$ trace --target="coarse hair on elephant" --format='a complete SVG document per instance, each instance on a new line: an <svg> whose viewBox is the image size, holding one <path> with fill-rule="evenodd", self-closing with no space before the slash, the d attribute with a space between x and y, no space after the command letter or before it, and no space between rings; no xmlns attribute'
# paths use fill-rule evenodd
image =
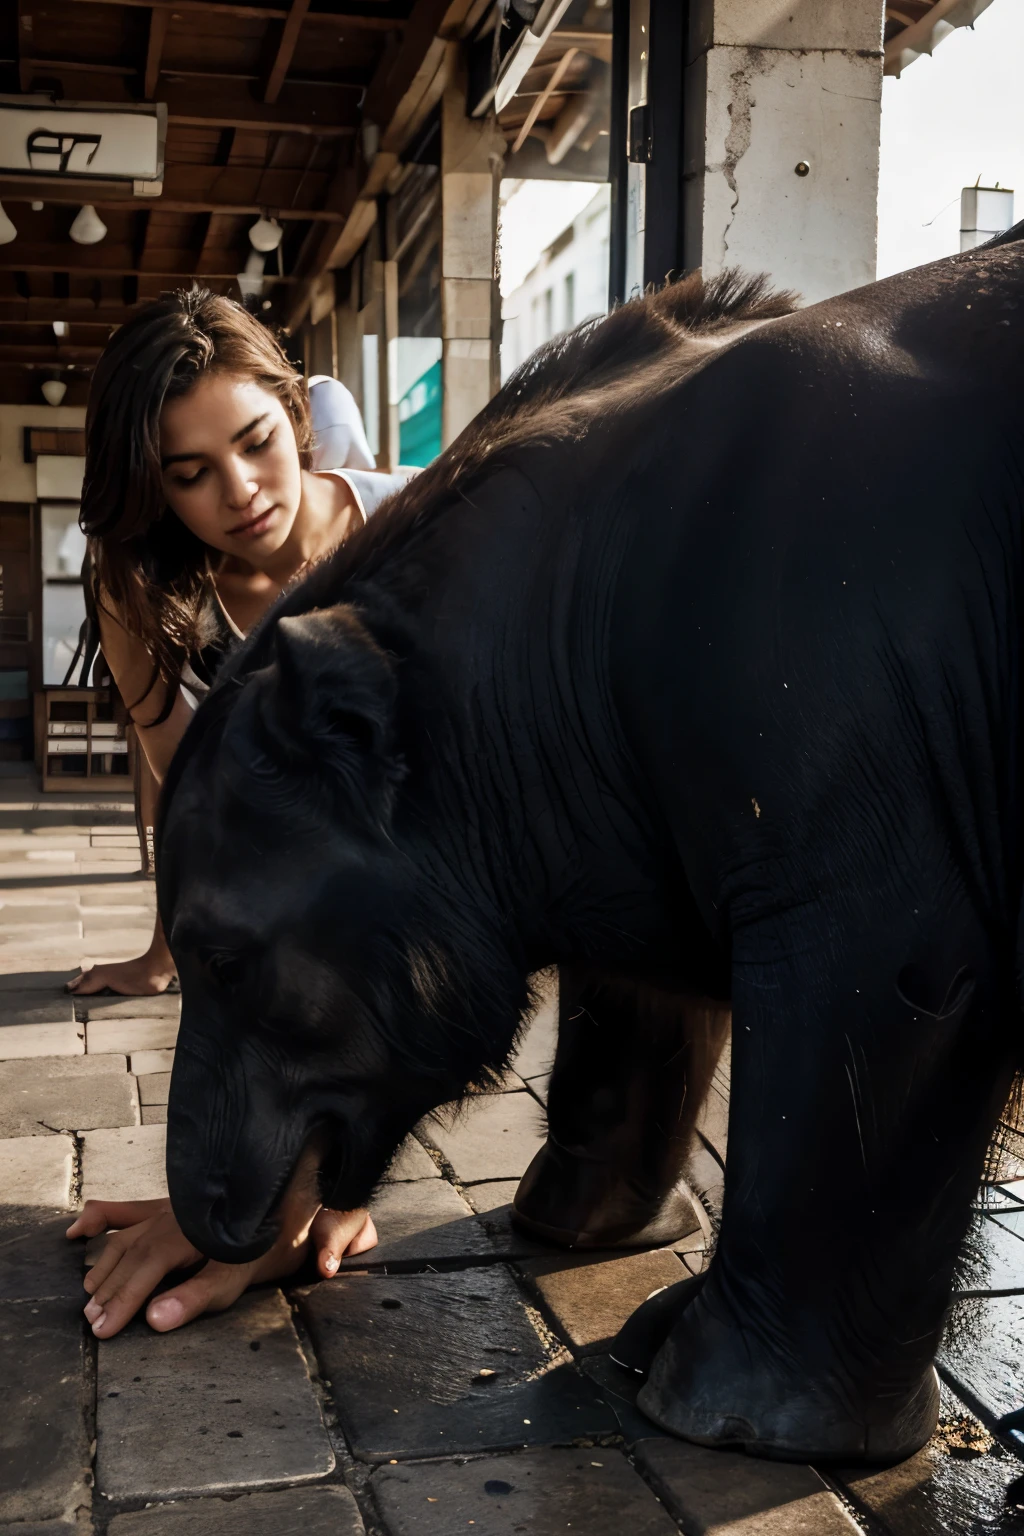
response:
<svg viewBox="0 0 1024 1536"><path fill-rule="evenodd" d="M638 1401L653 1421L688 1439L796 1459L896 1459L925 1443L938 1413L933 1361L985 1152L1022 1058L1019 939L1024 875L1021 640L1024 611L1024 247L1016 237L800 310L760 279L689 277L554 342L524 366L444 455L278 605L229 665L186 736L165 789L158 862L160 906L181 979L183 1010L168 1113L168 1176L175 1212L190 1241L218 1260L250 1258L272 1242L275 1206L304 1147L318 1145L324 1200L346 1209L366 1200L415 1121L503 1068L531 1006L530 975L558 965L563 998L545 1144L516 1196L519 1222L550 1240L581 1245L665 1241L692 1212L681 1172L730 1010L733 1036L729 1150L720 1238L707 1274L627 1324L620 1349L649 1374Z"/></svg>

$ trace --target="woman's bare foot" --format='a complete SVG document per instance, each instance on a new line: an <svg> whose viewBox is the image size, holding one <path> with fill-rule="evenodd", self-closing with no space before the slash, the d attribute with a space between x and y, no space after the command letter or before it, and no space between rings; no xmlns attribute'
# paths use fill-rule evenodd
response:
<svg viewBox="0 0 1024 1536"><path fill-rule="evenodd" d="M167 1199L136 1202L89 1201L67 1232L68 1238L90 1237L109 1232L105 1247L83 1283L91 1298L84 1310L95 1336L109 1339L124 1327L167 1273L202 1262L203 1255L183 1236ZM281 1235L270 1252L251 1264L230 1265L208 1260L193 1276L149 1301L145 1318L156 1331L172 1331L205 1312L228 1309L250 1284L283 1277L299 1267L312 1240L316 1248L320 1273L328 1278L336 1273L343 1255L361 1253L377 1244L373 1222L366 1210L344 1213L313 1207L294 1183L285 1199Z"/></svg>

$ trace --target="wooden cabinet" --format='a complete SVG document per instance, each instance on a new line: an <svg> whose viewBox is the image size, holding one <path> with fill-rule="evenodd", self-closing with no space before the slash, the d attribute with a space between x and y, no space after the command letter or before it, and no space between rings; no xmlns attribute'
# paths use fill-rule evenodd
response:
<svg viewBox="0 0 1024 1536"><path fill-rule="evenodd" d="M44 688L35 695L35 754L43 791L80 791L86 785L95 790L131 792L133 788L133 756L135 745L130 733L116 718L110 690L79 687Z"/></svg>

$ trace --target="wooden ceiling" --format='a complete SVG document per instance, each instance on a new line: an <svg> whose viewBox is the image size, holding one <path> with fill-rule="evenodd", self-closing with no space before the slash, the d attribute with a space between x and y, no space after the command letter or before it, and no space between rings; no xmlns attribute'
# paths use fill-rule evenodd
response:
<svg viewBox="0 0 1024 1536"><path fill-rule="evenodd" d="M288 0L287 4L234 3L230 0L7 0L0 4L0 91L111 105L153 101L167 104L166 168L160 197L135 197L122 185L0 177L0 197L18 236L0 249L0 400L39 400L39 382L56 366L69 384L68 403L84 397L88 372L113 328L162 291L196 281L237 296L236 276L250 251L248 230L262 211L279 219L284 227L279 278L275 254L266 259L265 320L301 320L309 287L332 265L375 156L365 159L361 122L374 122L384 135L439 35L458 30L472 6L468 0ZM109 232L99 244L81 247L69 239L70 224L83 203L93 202ZM67 335L58 340L52 322L67 321Z"/></svg>
<svg viewBox="0 0 1024 1536"><path fill-rule="evenodd" d="M994 0L896 0L885 5L884 20L884 70L886 74L897 75L923 54L929 54L953 29L973 25L979 15L987 9Z"/></svg>

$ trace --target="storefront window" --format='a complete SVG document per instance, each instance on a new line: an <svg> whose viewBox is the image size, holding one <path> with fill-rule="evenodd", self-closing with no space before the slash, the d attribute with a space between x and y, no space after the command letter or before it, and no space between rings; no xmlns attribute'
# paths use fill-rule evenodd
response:
<svg viewBox="0 0 1024 1536"><path fill-rule="evenodd" d="M78 525L79 506L73 503L42 503L40 509L41 556L42 573L43 686L58 686L63 682L74 655L85 613L81 574L86 544L85 536Z"/></svg>

